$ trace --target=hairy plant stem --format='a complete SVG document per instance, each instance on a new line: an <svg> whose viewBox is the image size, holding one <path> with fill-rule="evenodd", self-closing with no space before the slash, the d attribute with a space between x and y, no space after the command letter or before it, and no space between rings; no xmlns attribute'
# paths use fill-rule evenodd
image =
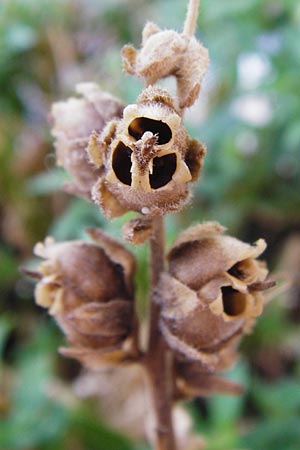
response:
<svg viewBox="0 0 300 450"><path fill-rule="evenodd" d="M172 377L173 365L172 356L165 345L159 329L159 321L160 309L159 305L154 302L154 290L158 282L160 274L164 267L164 225L162 216L153 218L153 235L150 241L151 259L151 289L150 324L149 345L145 360L151 394L156 426L156 435L155 450L175 450L176 448L172 423L172 396L173 382Z"/></svg>
<svg viewBox="0 0 300 450"><path fill-rule="evenodd" d="M185 23L184 22L183 34L188 37L192 37L195 33L197 22L199 7L200 0L190 0L188 6Z"/></svg>

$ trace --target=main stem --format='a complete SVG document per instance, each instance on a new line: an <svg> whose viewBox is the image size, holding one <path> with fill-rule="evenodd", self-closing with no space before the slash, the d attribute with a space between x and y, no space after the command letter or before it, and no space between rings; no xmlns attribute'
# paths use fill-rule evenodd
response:
<svg viewBox="0 0 300 450"><path fill-rule="evenodd" d="M154 290L157 285L160 273L164 270L164 225L162 216L153 218L153 234L150 241L151 259L151 304L150 308L151 312L150 325L149 345L146 357L146 365L151 392L156 425L156 437L155 450L176 450L172 421L172 390L173 386L172 377L172 356L166 347L159 329L159 324L160 306L154 302Z"/></svg>

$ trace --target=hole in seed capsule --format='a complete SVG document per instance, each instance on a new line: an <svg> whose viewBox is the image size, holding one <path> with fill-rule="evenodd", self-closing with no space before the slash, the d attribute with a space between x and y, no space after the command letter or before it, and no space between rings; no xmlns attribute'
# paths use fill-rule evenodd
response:
<svg viewBox="0 0 300 450"><path fill-rule="evenodd" d="M246 308L246 296L243 294L235 290L231 287L226 286L222 288L223 304L223 308L225 313L230 316L238 316L242 314L245 310Z"/></svg>
<svg viewBox="0 0 300 450"><path fill-rule="evenodd" d="M131 136L138 140L142 138L143 134L148 131L152 132L153 134L158 136L158 140L157 144L162 145L168 143L172 137L172 133L170 127L165 123L159 120L156 120L144 117L140 117L133 120L129 126L128 131Z"/></svg>
<svg viewBox="0 0 300 450"><path fill-rule="evenodd" d="M114 152L112 163L112 167L114 171L116 176L123 184L131 186L132 177L131 172L132 163L131 162L131 158L132 150L128 147L122 142L119 142Z"/></svg>
<svg viewBox="0 0 300 450"><path fill-rule="evenodd" d="M247 281L253 274L255 270L254 264L252 259L250 258L243 260L238 262L229 269L228 272L231 275L243 281Z"/></svg>
<svg viewBox="0 0 300 450"><path fill-rule="evenodd" d="M164 186L170 182L176 169L176 155L173 153L160 157L155 157L153 160L153 172L150 176L150 184L151 188L156 189L160 188Z"/></svg>

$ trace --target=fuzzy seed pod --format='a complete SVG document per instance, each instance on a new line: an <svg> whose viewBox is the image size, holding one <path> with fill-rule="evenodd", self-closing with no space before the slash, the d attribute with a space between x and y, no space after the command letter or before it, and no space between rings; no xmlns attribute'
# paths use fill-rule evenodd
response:
<svg viewBox="0 0 300 450"><path fill-rule="evenodd" d="M36 303L41 306L49 308L49 313L54 316L56 320L66 335L71 348L61 350L63 354L79 359L85 365L95 367L103 360L125 359L126 355L125 346L129 344L133 321L133 276L135 268L135 262L133 256L122 246L99 230L91 230L90 235L97 240L97 244L80 241L76 241L57 243L51 238L46 239L44 244L40 243L35 246L35 254L46 260L40 264L36 277L40 279L36 286L35 293Z"/></svg>
<svg viewBox="0 0 300 450"><path fill-rule="evenodd" d="M181 234L173 246L168 256L169 262L169 271L162 274L157 290L157 300L160 304L162 309L161 318L161 330L169 346L174 350L184 359L201 363L204 368L214 370L221 370L231 365L235 357L234 352L237 344L242 334L251 330L255 317L261 314L263 307L263 296L262 291L270 287L275 283L265 280L268 273L265 264L255 259L264 251L266 244L261 238L254 246L244 243L230 236L223 235L224 228L212 221L189 228Z"/></svg>
<svg viewBox="0 0 300 450"><path fill-rule="evenodd" d="M73 183L67 184L64 188L67 192L82 196L89 200L91 199L91 189L94 184L100 175L100 171L89 162L86 149L91 133L95 130L100 133L107 122L116 117L120 117L123 110L123 104L116 98L104 92L94 83L81 83L76 86L76 92L82 96L79 98L70 98L66 101L54 103L52 107L51 114L53 125L52 134L55 138L56 156L57 164L64 167L73 177Z"/></svg>
<svg viewBox="0 0 300 450"><path fill-rule="evenodd" d="M93 198L100 206L107 217L112 218L131 210L150 215L160 215L180 209L188 201L189 195L188 183L197 179L199 175L205 151L204 147L196 140L190 140L183 125L182 120L175 107L172 97L165 91L159 88L150 87L143 91L137 100L137 104L130 105L125 108L122 119L109 123L101 135L94 133L91 138L88 149L91 160L103 174L94 186L93 191Z"/></svg>
<svg viewBox="0 0 300 450"><path fill-rule="evenodd" d="M208 50L201 45L194 36L188 36L184 33L180 34L172 30L162 30L153 23L147 23L143 31L142 48L138 51L130 45L124 46L122 51L123 63L123 69L127 72L143 79L148 86L163 78L174 75L177 81L177 91L179 102L179 108L183 108L191 106L197 98L200 91L202 80L207 70L209 63Z"/></svg>

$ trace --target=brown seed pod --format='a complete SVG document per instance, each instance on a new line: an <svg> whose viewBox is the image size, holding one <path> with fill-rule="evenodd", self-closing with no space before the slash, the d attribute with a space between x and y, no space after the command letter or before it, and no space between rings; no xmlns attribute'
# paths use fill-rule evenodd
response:
<svg viewBox="0 0 300 450"><path fill-rule="evenodd" d="M214 370L224 368L232 358L231 354L243 333L250 331L256 317L261 314L263 307L263 296L262 291L270 287L275 283L265 280L268 273L265 264L255 259L264 251L266 246L264 240L259 240L254 246L244 243L230 236L223 235L224 228L213 222L208 222L188 229L181 234L173 246L168 256L169 262L169 272L162 274L157 290L157 300L161 306L161 329L169 346L185 359L193 361L198 361L205 367Z"/></svg>
<svg viewBox="0 0 300 450"><path fill-rule="evenodd" d="M179 101L179 108L183 108L191 106L197 98L201 87L202 80L207 70L209 63L209 59L208 52L196 38L184 32L180 34L172 30L162 30L154 24L150 22L145 25L143 32L143 36L141 49L138 51L130 45L124 46L122 51L123 63L123 68L126 72L144 79L146 85L151 85L161 79L172 75L176 77L177 83L177 93Z"/></svg>
<svg viewBox="0 0 300 450"><path fill-rule="evenodd" d="M51 118L53 123L52 134L55 138L56 156L57 164L64 167L73 177L73 182L66 185L64 188L67 192L82 196L89 200L91 199L91 189L94 184L100 175L100 170L90 163L87 156L86 149L91 133L95 130L100 133L107 122L111 120L115 117L120 117L123 110L123 104L116 98L104 92L94 83L81 83L76 86L76 92L82 96L77 98L73 97L65 101L54 103L51 112Z"/></svg>
<svg viewBox="0 0 300 450"><path fill-rule="evenodd" d="M179 114L176 109L172 98L167 92L159 88L148 87L139 97L137 103L125 107L122 120L110 122L101 135L93 135L90 141L88 149L91 160L103 173L93 188L93 198L101 207L105 215L110 218L115 217L129 210L137 211L143 214L160 215L170 211L178 210L188 201L189 195L188 183L198 177L205 152L204 147L196 140L190 141Z"/></svg>
<svg viewBox="0 0 300 450"><path fill-rule="evenodd" d="M97 355L97 364L101 360L119 360L128 357L130 348L130 336L133 325L133 277L135 269L134 256L120 244L104 234L101 230L90 230L91 237L97 240L97 244L80 241L76 241L57 243L51 238L46 239L45 243L36 244L35 254L45 259L40 265L35 275L39 279L35 291L36 303L48 308L66 335L71 348L61 350L64 354L78 359L86 365L95 366L94 356Z"/></svg>

